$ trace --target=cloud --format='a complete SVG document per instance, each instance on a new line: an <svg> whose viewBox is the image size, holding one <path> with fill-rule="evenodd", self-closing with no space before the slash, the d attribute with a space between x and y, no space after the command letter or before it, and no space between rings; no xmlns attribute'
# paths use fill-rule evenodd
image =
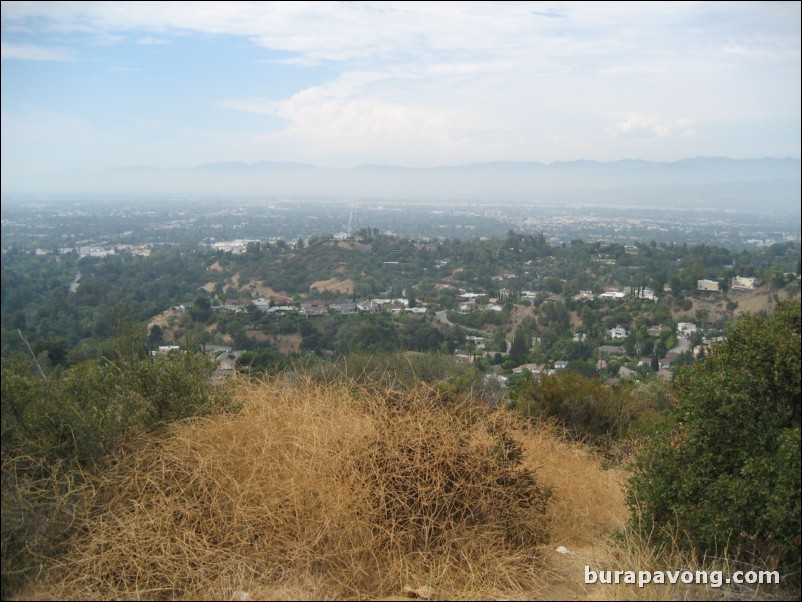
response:
<svg viewBox="0 0 802 602"><path fill-rule="evenodd" d="M5 41L1 43L1 54L3 60L53 61L62 62L67 62L74 61L75 58L71 51L63 48L55 47L49 47L32 44L13 43Z"/></svg>
<svg viewBox="0 0 802 602"><path fill-rule="evenodd" d="M277 105L275 114L287 121L288 125L282 130L265 134L261 138L266 147L278 146L297 152L301 156L331 164L349 165L355 161L377 163L425 164L434 159L443 162L477 158L491 150L466 133L465 124L469 120L462 110L446 110L419 105L393 103L374 98L353 98L339 95L336 88L314 87L298 93ZM262 105L253 106L258 110Z"/></svg>
<svg viewBox="0 0 802 602"><path fill-rule="evenodd" d="M714 124L757 124L769 119L798 122L799 56L799 3L635 3L537 2L488 3L368 2L228 2L119 2L11 2L2 4L4 40L8 31L79 40L122 37L146 45L179 42L178 36L221 36L217 42L258 46L253 61L281 62L282 92L257 76L226 93L226 88L207 94L200 84L193 116L210 107L282 118L281 129L258 134L266 119L254 120L254 128L241 128L247 117L218 112L213 120L219 128L234 122L251 137L241 143L300 160L364 162L364 157L419 164L438 161L525 159L618 158L649 148L684 156L682 142L697 137L697 123L704 123L706 136ZM39 50L58 52L42 43Z"/></svg>
<svg viewBox="0 0 802 602"><path fill-rule="evenodd" d="M693 138L697 136L693 121L687 118L666 118L637 114L633 114L608 126L604 130L607 135L613 138L642 139L646 140L673 137Z"/></svg>
<svg viewBox="0 0 802 602"><path fill-rule="evenodd" d="M174 43L170 40L165 38L146 37L139 39L138 43L141 45L170 45Z"/></svg>

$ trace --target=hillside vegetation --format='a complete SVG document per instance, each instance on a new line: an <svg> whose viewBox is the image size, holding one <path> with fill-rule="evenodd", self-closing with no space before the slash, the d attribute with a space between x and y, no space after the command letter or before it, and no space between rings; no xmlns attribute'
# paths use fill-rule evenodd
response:
<svg viewBox="0 0 802 602"><path fill-rule="evenodd" d="M680 370L676 382L608 387L597 379L566 372L523 383L517 403L489 403L475 365L454 366L449 356L421 353L351 355L334 364L297 365L272 378L240 375L213 385L209 360L190 350L158 357L145 356L141 339L122 331L111 356L59 371L19 357L3 362L3 597L51 599L371 599L405 597L448 599L734 599L799 596L800 577L800 301L781 301L774 315L745 315L707 355ZM780 585L671 585L583 584L584 571L686 570L777 570Z"/></svg>

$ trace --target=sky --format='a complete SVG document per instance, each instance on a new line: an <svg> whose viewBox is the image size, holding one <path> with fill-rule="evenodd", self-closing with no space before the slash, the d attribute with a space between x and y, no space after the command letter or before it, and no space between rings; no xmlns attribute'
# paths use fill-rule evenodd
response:
<svg viewBox="0 0 802 602"><path fill-rule="evenodd" d="M800 2L12 2L2 2L2 175L23 182L56 170L101 170L132 165L176 168L222 161L291 161L338 168L380 163L416 167L498 161L640 160L667 161L696 156L760 157L800 157Z"/></svg>

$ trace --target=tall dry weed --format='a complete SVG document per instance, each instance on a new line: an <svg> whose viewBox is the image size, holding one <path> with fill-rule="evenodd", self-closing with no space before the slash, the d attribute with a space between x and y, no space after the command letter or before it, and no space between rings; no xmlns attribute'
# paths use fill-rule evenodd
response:
<svg viewBox="0 0 802 602"><path fill-rule="evenodd" d="M40 595L65 598L230 599L246 591L251 598L373 598L399 594L404 587L432 587L437 596L466 598L526 595L537 590L544 577L542 558L550 538L549 496L521 441L521 425L511 416L477 404L444 402L427 387L394 394L297 378L240 385L241 412L177 423L166 436L145 437L121 450L117 464L102 474L95 485L94 507Z"/></svg>

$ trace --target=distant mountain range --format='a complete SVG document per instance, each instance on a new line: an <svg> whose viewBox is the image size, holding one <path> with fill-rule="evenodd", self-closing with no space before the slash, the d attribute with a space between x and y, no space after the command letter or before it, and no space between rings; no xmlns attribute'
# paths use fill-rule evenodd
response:
<svg viewBox="0 0 802 602"><path fill-rule="evenodd" d="M735 159L714 157L700 157L668 162L629 160L602 162L584 160L552 163L524 162L499 162L417 168L382 165L366 165L348 169L323 168L301 163L264 161L255 163L227 162L174 169L134 166L98 171L73 170L47 175L29 190L13 188L13 178L4 178L4 193L151 195L263 195L267 198L284 197L331 197L349 199L470 200L520 202L561 202L609 203L613 202L717 208L754 208L799 212L800 198L800 160L792 158Z"/></svg>

